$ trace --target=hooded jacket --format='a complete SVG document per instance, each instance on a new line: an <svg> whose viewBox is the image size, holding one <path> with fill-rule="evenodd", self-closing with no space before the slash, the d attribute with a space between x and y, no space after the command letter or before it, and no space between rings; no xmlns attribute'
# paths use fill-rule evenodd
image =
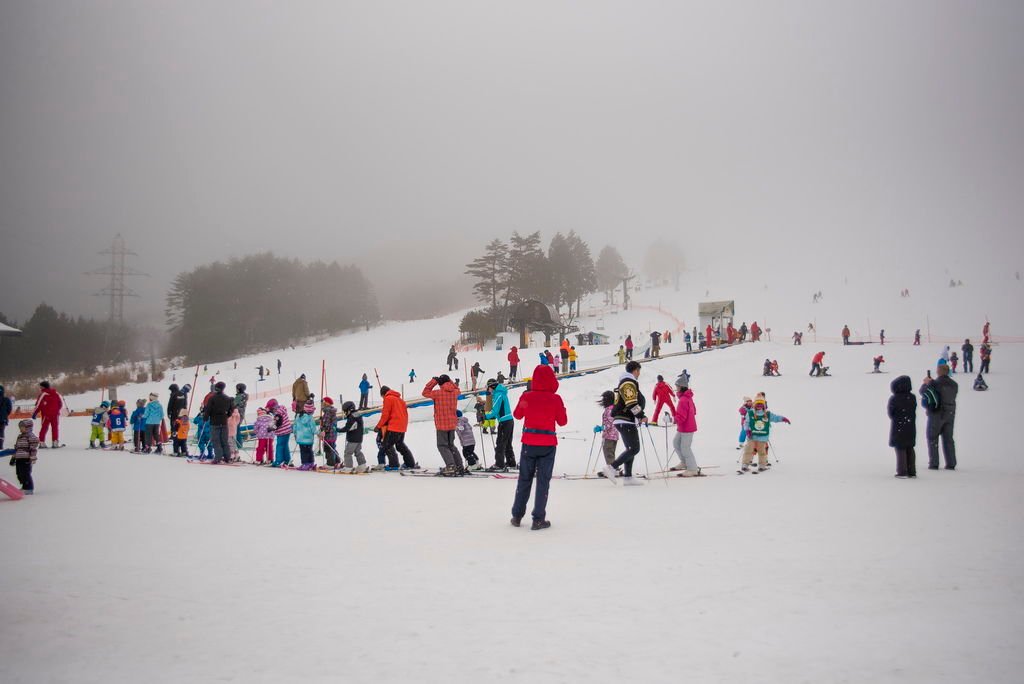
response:
<svg viewBox="0 0 1024 684"><path fill-rule="evenodd" d="M453 382L447 382L438 388L436 380L432 378L426 385L422 393L424 397L431 399L434 403L434 420L436 431L452 431L456 429L459 391Z"/></svg>
<svg viewBox="0 0 1024 684"><path fill-rule="evenodd" d="M324 439L328 441L333 441L336 439L338 430L337 431L338 412L336 407L325 402L322 406L321 410L320 425L320 429L323 434Z"/></svg>
<svg viewBox="0 0 1024 684"><path fill-rule="evenodd" d="M187 408L187 390L184 390L176 384L171 384L168 388L170 393L167 406L167 415L172 426L179 415L180 409Z"/></svg>
<svg viewBox="0 0 1024 684"><path fill-rule="evenodd" d="M487 420L496 420L499 422L505 422L513 419L512 412L508 396L508 389L502 384L497 384L492 391L492 409L484 415Z"/></svg>
<svg viewBox="0 0 1024 684"><path fill-rule="evenodd" d="M309 387L304 375L303 375L294 382L292 388L292 397L293 401L297 402L300 408L309 397Z"/></svg>
<svg viewBox="0 0 1024 684"><path fill-rule="evenodd" d="M155 425L160 425L164 416L163 408L158 400L155 399L148 402L145 408L144 418L146 426Z"/></svg>
<svg viewBox="0 0 1024 684"><path fill-rule="evenodd" d="M681 433L693 433L697 431L696 417L696 409L692 398L693 396L692 390L687 388L678 396L678 400L676 405L675 416L677 431Z"/></svg>
<svg viewBox="0 0 1024 684"><path fill-rule="evenodd" d="M914 447L916 443L916 420L917 400L912 391L912 382L909 376L903 375L893 380L890 386L892 393L888 403L887 412L891 422L889 446L902 449Z"/></svg>
<svg viewBox="0 0 1024 684"><path fill-rule="evenodd" d="M521 395L513 414L515 418L524 421L522 440L523 445L540 446L557 446L558 441L555 429L556 425L563 426L567 424L566 410L562 399L557 393L559 384L550 366L538 366L533 373L529 390Z"/></svg>
<svg viewBox="0 0 1024 684"><path fill-rule="evenodd" d="M517 347L513 346L509 352L507 356L508 361L510 365L514 366L518 366L520 359L518 353Z"/></svg>
<svg viewBox="0 0 1024 684"><path fill-rule="evenodd" d="M264 412L258 415L253 426L254 433L257 440L264 439L271 439L274 435L274 420L272 414Z"/></svg>
<svg viewBox="0 0 1024 684"><path fill-rule="evenodd" d="M267 411L272 415L274 423L274 434L277 436L289 435L292 431L292 423L286 408L275 399L270 399L266 406Z"/></svg>
<svg viewBox="0 0 1024 684"><path fill-rule="evenodd" d="M313 445L316 429L315 424L311 415L307 413L302 413L295 420L293 426L296 442L301 445Z"/></svg>
<svg viewBox="0 0 1024 684"><path fill-rule="evenodd" d="M475 446L476 443L472 425L467 417L464 415L457 418L456 432L460 442L463 447L470 446Z"/></svg>
<svg viewBox="0 0 1024 684"><path fill-rule="evenodd" d="M388 432L394 432L405 433L408 428L408 408L400 394L394 390L390 390L383 396L383 405L380 418L377 426L384 435Z"/></svg>

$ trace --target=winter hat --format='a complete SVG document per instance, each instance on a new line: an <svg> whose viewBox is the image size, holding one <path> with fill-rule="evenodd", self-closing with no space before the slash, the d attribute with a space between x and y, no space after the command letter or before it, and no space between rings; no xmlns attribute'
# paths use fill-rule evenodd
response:
<svg viewBox="0 0 1024 684"><path fill-rule="evenodd" d="M347 413L356 411L356 406L354 402L350 401L347 401L342 404L342 410Z"/></svg>
<svg viewBox="0 0 1024 684"><path fill-rule="evenodd" d="M40 387L44 389L49 389L51 384L47 381L41 381L39 384Z"/></svg>
<svg viewBox="0 0 1024 684"><path fill-rule="evenodd" d="M333 405L333 400L329 397L324 397L322 400L323 403L334 406Z"/></svg>
<svg viewBox="0 0 1024 684"><path fill-rule="evenodd" d="M189 414L187 408L181 408L179 411L179 417L185 417Z"/></svg>
<svg viewBox="0 0 1024 684"><path fill-rule="evenodd" d="M305 413L309 414L313 414L315 411L315 404L312 399L305 402L303 409Z"/></svg>
<svg viewBox="0 0 1024 684"><path fill-rule="evenodd" d="M245 391L247 386L243 383L238 383L236 386L236 391L240 393Z"/></svg>
<svg viewBox="0 0 1024 684"><path fill-rule="evenodd" d="M945 358L940 358L937 363L937 366L945 366L949 364Z"/></svg>
<svg viewBox="0 0 1024 684"><path fill-rule="evenodd" d="M22 420L18 422L19 428L31 429L34 425L33 419L27 418Z"/></svg>
<svg viewBox="0 0 1024 684"><path fill-rule="evenodd" d="M760 397L754 401L754 408L758 408L759 407L763 409L766 408L766 400Z"/></svg>
<svg viewBox="0 0 1024 684"><path fill-rule="evenodd" d="M499 383L494 379L488 379L487 383L486 384L487 389L488 389L492 390L496 388Z"/></svg>
<svg viewBox="0 0 1024 684"><path fill-rule="evenodd" d="M263 407L257 407L257 415L263 415L267 413L267 410Z"/></svg>
<svg viewBox="0 0 1024 684"><path fill-rule="evenodd" d="M145 406L146 400L141 398L137 400L136 405L139 407Z"/></svg>
<svg viewBox="0 0 1024 684"><path fill-rule="evenodd" d="M178 392L180 387L176 384L173 384L169 385L168 390L172 392Z"/></svg>
<svg viewBox="0 0 1024 684"><path fill-rule="evenodd" d="M101 408L108 408L110 405L111 404L107 401L102 401L100 405Z"/></svg>
<svg viewBox="0 0 1024 684"><path fill-rule="evenodd" d="M748 396L744 396L743 399L743 403L751 403L753 402L752 398Z"/></svg>
<svg viewBox="0 0 1024 684"><path fill-rule="evenodd" d="M118 406L120 407L124 407L126 404L125 400L119 400L118 402Z"/></svg>
<svg viewBox="0 0 1024 684"><path fill-rule="evenodd" d="M149 395L149 399L152 401L154 401L158 399L158 395L155 393L150 393Z"/></svg>
<svg viewBox="0 0 1024 684"><path fill-rule="evenodd" d="M456 416L459 418L461 418L463 416L463 412L461 410L457 410L456 412Z"/></svg>
<svg viewBox="0 0 1024 684"><path fill-rule="evenodd" d="M688 388L689 380L689 376L683 373L676 378L675 382L675 386L681 389L685 389Z"/></svg>
<svg viewBox="0 0 1024 684"><path fill-rule="evenodd" d="M220 381L216 383L214 387L216 391L223 391L226 387L226 383L222 382L224 381Z"/></svg>
<svg viewBox="0 0 1024 684"><path fill-rule="evenodd" d="M437 377L438 385L443 385L447 383L451 382L451 377L446 374L442 374Z"/></svg>
<svg viewBox="0 0 1024 684"><path fill-rule="evenodd" d="M280 403L274 398L272 398L267 401L266 408L269 412L270 411L277 407Z"/></svg>

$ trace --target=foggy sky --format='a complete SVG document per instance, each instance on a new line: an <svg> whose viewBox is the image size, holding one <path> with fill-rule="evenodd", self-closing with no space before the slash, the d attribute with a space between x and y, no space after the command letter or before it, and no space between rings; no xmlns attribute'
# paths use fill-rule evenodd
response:
<svg viewBox="0 0 1024 684"><path fill-rule="evenodd" d="M118 231L141 256L131 264L153 276L129 282L143 297L126 310L148 322L161 322L167 284L175 274L210 260L267 250L287 256L361 263L386 302L395 292L458 280L468 259L490 238L520 232L578 230L595 250L611 241L636 262L653 237L673 236L684 246L689 264L786 269L816 248L848 264L875 258L891 268L927 268L929 261L1020 269L1024 149L1024 3L1016 2L393 2L20 2L0 2L0 309L22 320L41 299L72 312L105 316L107 303L88 294L105 284L81 273L105 265L98 253Z"/></svg>

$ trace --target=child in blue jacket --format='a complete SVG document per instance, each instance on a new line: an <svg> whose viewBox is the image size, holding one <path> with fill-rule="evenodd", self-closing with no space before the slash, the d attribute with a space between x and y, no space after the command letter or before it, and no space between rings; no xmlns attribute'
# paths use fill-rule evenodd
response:
<svg viewBox="0 0 1024 684"><path fill-rule="evenodd" d="M136 408L131 415L129 421L131 425L133 433L133 448L132 453L141 453L145 445L145 440L144 436L145 430L145 405L146 403L144 399L137 399Z"/></svg>
<svg viewBox="0 0 1024 684"><path fill-rule="evenodd" d="M210 439L211 432L209 421L205 418L203 413L199 412L191 422L198 428L196 432L198 456L201 459L213 459L213 451Z"/></svg>

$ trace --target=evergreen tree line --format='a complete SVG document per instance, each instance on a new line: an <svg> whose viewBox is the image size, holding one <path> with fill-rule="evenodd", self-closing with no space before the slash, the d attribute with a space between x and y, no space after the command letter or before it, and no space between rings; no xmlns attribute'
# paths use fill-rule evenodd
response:
<svg viewBox="0 0 1024 684"><path fill-rule="evenodd" d="M557 232L544 252L539 231L524 235L514 232L507 242L496 238L487 244L482 255L467 264L466 274L474 279L473 293L485 307L465 314L459 329L477 340L486 339L505 329L516 306L523 300L538 300L550 306L559 318L569 320L579 316L583 297L598 290L610 292L630 274L619 252L613 247L607 246L602 249L595 264L588 245L572 230L566 235Z"/></svg>
<svg viewBox="0 0 1024 684"><path fill-rule="evenodd" d="M376 299L370 284L358 267L320 262L306 264L265 253L202 266L176 276L167 296L165 312L170 333L168 351L171 356L183 355L192 362L209 362L233 358L243 354L287 345L305 336L336 332L376 322L380 317Z"/></svg>
<svg viewBox="0 0 1024 684"><path fill-rule="evenodd" d="M138 331L130 327L119 328L105 321L69 316L42 302L35 310L31 317L21 325L0 315L0 322L21 329L23 333L20 337L7 337L0 339L0 378L8 380L49 378L62 373L91 373L99 366L106 366L143 358L143 350L138 349Z"/></svg>

